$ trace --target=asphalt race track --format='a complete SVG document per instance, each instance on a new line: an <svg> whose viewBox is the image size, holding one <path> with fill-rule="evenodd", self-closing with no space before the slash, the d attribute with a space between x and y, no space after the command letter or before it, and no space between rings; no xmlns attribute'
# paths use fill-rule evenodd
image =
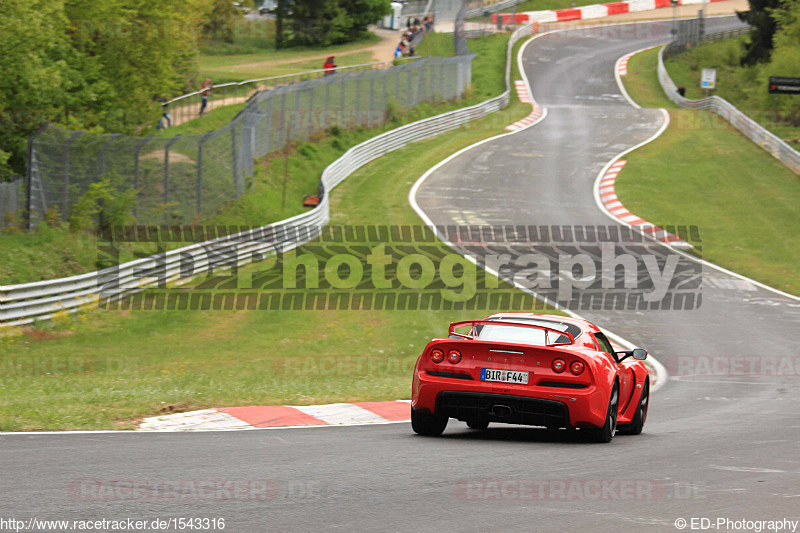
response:
<svg viewBox="0 0 800 533"><path fill-rule="evenodd" d="M777 376L760 362L794 360L800 353L800 303L714 269L696 266L686 279L702 278L702 305L678 310L577 309L577 313L650 350L672 372L672 379L653 395L647 424L642 436L618 436L608 445L585 444L573 433L495 426L478 433L453 420L441 439L413 435L408 424L206 433L17 435L0 436L0 517L82 519L225 518L225 531L676 531L675 519L718 518L757 520L800 519L800 393L797 375ZM612 71L617 57L666 40L670 23L639 24L625 34L608 28L539 37L526 47L523 63L537 102L548 109L548 117L536 127L483 144L443 165L419 188L418 204L436 224L615 226L596 206L591 189L598 173L615 155L649 138L661 126L661 112L634 109L621 96ZM698 370L696 361L749 362L758 359L756 376L744 376L717 366L713 376ZM108 488L119 482L154 481L170 489L148 498ZM198 483L238 483L239 491L196 492ZM737 25L731 18L709 20L709 32ZM674 252L659 246L660 262L666 263ZM689 372L680 362L696 365Z"/></svg>

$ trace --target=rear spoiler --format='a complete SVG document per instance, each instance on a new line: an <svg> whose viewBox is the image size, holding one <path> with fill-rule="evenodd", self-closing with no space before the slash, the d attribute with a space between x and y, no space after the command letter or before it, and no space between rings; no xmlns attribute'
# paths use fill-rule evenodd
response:
<svg viewBox="0 0 800 533"><path fill-rule="evenodd" d="M507 322L495 320L470 320L451 323L449 329L449 336L473 340L475 339L474 329L468 334L455 333L455 329L460 327L480 325L502 325L516 327L531 328L545 331L545 342L547 346L564 346L574 344L575 340L572 334L565 331L561 331L541 325L533 324L526 324L514 322ZM550 345L549 338L549 332L562 336L568 337L569 342L554 343Z"/></svg>

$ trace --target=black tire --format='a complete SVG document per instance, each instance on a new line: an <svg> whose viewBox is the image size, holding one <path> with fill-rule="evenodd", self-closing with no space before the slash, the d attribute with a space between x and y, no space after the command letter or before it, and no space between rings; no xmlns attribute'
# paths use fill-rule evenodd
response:
<svg viewBox="0 0 800 533"><path fill-rule="evenodd" d="M411 418L412 428L415 433L426 436L438 436L442 434L445 429L448 422L448 417L440 417L419 411L411 410Z"/></svg>
<svg viewBox="0 0 800 533"><path fill-rule="evenodd" d="M646 380L644 386L634 417L631 424L619 427L617 431L621 434L630 435L640 435L646 421L649 403L649 380Z"/></svg>
<svg viewBox="0 0 800 533"><path fill-rule="evenodd" d="M467 426L472 429L477 430L484 430L488 428L489 422L488 420L479 421L477 420L471 420L466 422Z"/></svg>
<svg viewBox="0 0 800 533"><path fill-rule="evenodd" d="M591 442L606 443L610 442L613 438L616 429L616 425L619 396L619 391L617 383L615 382L610 396L606 419L602 427L588 430L588 437Z"/></svg>

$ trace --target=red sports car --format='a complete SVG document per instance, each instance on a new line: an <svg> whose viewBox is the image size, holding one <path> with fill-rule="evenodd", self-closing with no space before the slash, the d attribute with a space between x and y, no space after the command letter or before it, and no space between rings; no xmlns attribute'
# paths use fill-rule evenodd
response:
<svg viewBox="0 0 800 533"><path fill-rule="evenodd" d="M416 362L413 378L411 416L413 430L420 435L437 436L443 432L450 418L465 421L471 429L485 429L490 422L573 429L578 428L596 442L609 442L615 433L640 434L646 420L650 387L648 371L643 362L647 355L646 350L616 351L598 327L588 321L560 316L528 313L499 313L485 319L451 323L448 338L434 339L427 346Z"/></svg>

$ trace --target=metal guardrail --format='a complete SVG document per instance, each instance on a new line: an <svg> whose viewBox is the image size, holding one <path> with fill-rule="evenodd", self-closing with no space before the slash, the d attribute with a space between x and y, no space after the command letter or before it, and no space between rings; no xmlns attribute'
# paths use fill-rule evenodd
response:
<svg viewBox="0 0 800 533"><path fill-rule="evenodd" d="M505 78L506 90L500 95L475 105L411 123L382 134L353 147L324 170L320 180L323 195L320 204L311 211L266 226L173 250L159 256L140 259L102 270L64 278L10 286L0 286L0 328L29 324L37 320L47 320L57 313L77 311L82 306L111 301L162 283L177 280L181 275L181 266L191 260L194 276L216 266L243 265L274 251L285 251L315 238L330 221L329 192L356 170L380 156L419 140L455 129L468 122L486 116L507 106L510 99L511 56L514 44L521 38L531 34L532 25L528 24L519 28L512 34L508 44Z"/></svg>
<svg viewBox="0 0 800 533"><path fill-rule="evenodd" d="M696 100L688 99L678 94L676 85L669 75L664 64L664 56L670 54L671 43L659 50L657 70L659 81L668 98L682 108L702 109L711 111L721 116L735 128L787 166L796 173L800 174L800 153L794 149L784 141L739 110L732 104L726 100L716 95ZM727 36L733 36L742 34L736 31L708 35L705 40L713 40Z"/></svg>

